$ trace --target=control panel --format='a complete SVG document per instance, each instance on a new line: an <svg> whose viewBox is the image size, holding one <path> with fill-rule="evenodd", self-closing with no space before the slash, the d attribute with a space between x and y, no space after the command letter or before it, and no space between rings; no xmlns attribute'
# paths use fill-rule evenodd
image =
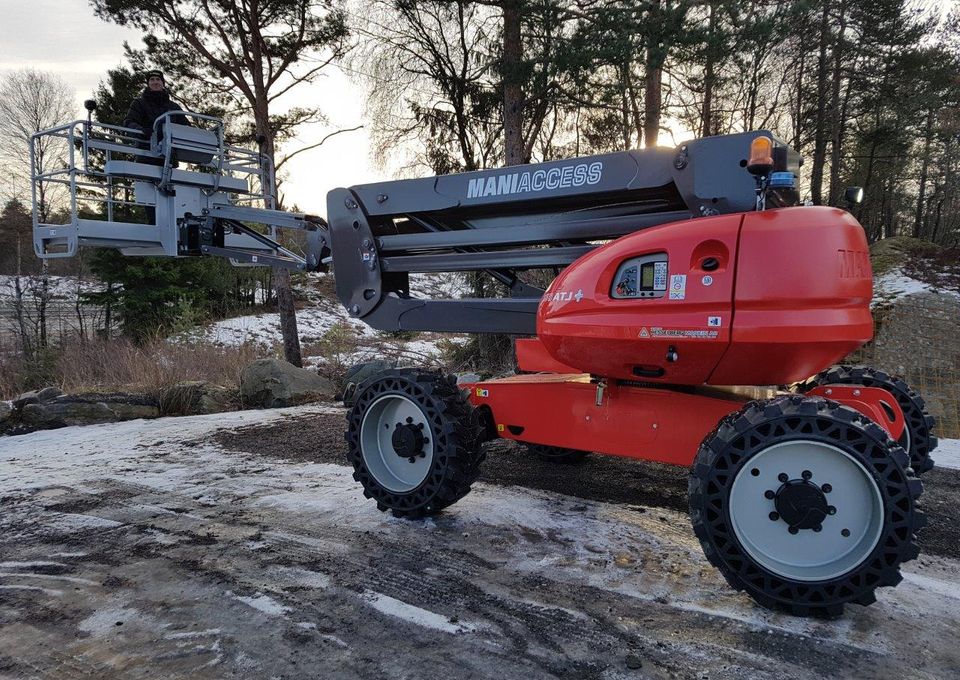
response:
<svg viewBox="0 0 960 680"><path fill-rule="evenodd" d="M617 299L662 298L667 292L668 271L668 255L662 252L631 258L621 263L614 277L610 297Z"/></svg>

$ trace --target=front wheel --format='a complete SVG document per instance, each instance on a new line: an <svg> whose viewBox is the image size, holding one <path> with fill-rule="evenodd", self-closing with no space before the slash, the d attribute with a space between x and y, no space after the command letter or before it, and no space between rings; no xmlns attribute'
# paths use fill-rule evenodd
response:
<svg viewBox="0 0 960 680"><path fill-rule="evenodd" d="M796 396L749 404L737 414L727 418L702 442L688 482L692 525L709 560L734 588L745 591L764 607L783 609L798 615L837 616L845 603L872 604L876 587L896 585L901 579L899 565L919 555L913 536L926 522L916 503L923 486L911 473L907 455L878 425L834 401Z"/></svg>
<svg viewBox="0 0 960 680"><path fill-rule="evenodd" d="M478 446L478 430L465 394L456 387L455 379L436 372L415 370L387 370L379 373L358 388L353 406L348 415L347 443L349 459L354 468L354 479L362 484L365 497L374 499L381 511L391 510L398 517L417 517L434 514L451 505L467 494L478 475L482 455Z"/></svg>

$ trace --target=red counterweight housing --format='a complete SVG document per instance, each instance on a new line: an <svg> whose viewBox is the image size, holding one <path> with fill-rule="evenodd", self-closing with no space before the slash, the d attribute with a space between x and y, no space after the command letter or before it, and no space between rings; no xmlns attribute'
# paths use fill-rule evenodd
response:
<svg viewBox="0 0 960 680"><path fill-rule="evenodd" d="M864 230L848 212L829 207L795 207L774 210L709 217L647 229L621 238L578 259L554 280L538 307L537 338L556 362L599 376L665 384L762 385L784 384L804 379L859 348L872 337L872 274Z"/></svg>

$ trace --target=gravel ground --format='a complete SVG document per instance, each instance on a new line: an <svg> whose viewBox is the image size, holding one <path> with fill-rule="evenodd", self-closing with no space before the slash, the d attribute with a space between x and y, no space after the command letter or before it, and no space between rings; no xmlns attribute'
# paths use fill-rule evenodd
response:
<svg viewBox="0 0 960 680"><path fill-rule="evenodd" d="M519 486L597 501L620 504L629 509L632 504L644 512L644 506L662 507L687 513L687 468L594 454L575 464L547 463L525 453L523 446L504 440L486 443L487 458L483 464L479 481L494 485ZM348 465L344 438L345 412L288 420L274 425L221 432L214 437L217 443L229 449L259 454L281 460L334 463ZM936 468L923 476L924 486L922 505L929 518L929 524L918 537L922 552L960 559L960 471Z"/></svg>
<svg viewBox="0 0 960 680"><path fill-rule="evenodd" d="M439 678L614 680L642 678L949 678L960 676L960 563L927 537L928 553L904 567L904 584L881 590L875 606L850 608L836 621L799 619L765 610L731 589L703 557L684 512L684 471L596 456L577 466L552 466L528 459L508 445L492 445L484 479L466 498L434 519L406 521L375 510L342 463L343 410L323 406L70 428L0 439L0 678L88 679L193 678L286 678L435 680ZM927 485L939 522L956 506L956 477L936 472Z"/></svg>

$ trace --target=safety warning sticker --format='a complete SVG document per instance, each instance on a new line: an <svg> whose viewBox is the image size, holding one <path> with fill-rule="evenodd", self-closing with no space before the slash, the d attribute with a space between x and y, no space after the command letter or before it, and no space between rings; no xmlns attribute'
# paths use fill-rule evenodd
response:
<svg viewBox="0 0 960 680"><path fill-rule="evenodd" d="M646 327L642 327L639 332L638 337L643 338L649 338L650 336L648 329Z"/></svg>
<svg viewBox="0 0 960 680"><path fill-rule="evenodd" d="M687 276L683 274L675 274L670 276L669 299L672 300L681 300L685 299L686 280Z"/></svg>
<svg viewBox="0 0 960 680"><path fill-rule="evenodd" d="M655 337L689 338L698 339L715 339L719 335L718 331L712 330L667 329L659 327L650 327L650 333Z"/></svg>

